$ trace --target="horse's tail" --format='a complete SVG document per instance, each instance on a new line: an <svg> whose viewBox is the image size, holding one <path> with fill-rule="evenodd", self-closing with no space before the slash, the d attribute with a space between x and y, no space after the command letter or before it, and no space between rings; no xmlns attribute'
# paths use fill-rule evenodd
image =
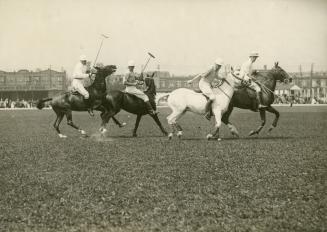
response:
<svg viewBox="0 0 327 232"><path fill-rule="evenodd" d="M48 101L51 101L53 99L51 98L46 98L38 100L37 104L37 108L40 110L44 108L45 106L45 104L44 103Z"/></svg>

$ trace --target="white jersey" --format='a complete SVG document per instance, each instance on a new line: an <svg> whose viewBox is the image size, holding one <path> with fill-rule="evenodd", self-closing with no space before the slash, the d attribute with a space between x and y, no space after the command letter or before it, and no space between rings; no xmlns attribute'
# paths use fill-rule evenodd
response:
<svg viewBox="0 0 327 232"><path fill-rule="evenodd" d="M72 78L80 81L83 85L84 86L89 86L90 82L89 78L89 74L86 73L88 68L87 65L84 65L80 62L76 64L73 73Z"/></svg>
<svg viewBox="0 0 327 232"><path fill-rule="evenodd" d="M249 60L248 60L242 64L240 71L240 78L242 78L246 80L249 80L247 79L251 78L251 74L253 69L253 64L250 58Z"/></svg>

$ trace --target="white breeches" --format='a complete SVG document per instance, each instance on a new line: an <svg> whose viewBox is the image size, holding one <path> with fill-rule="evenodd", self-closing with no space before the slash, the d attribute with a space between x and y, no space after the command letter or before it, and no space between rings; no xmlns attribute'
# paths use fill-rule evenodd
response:
<svg viewBox="0 0 327 232"><path fill-rule="evenodd" d="M138 89L134 86L127 86L125 90L125 92L132 94L143 100L145 102L149 101L149 99L147 95L145 93Z"/></svg>
<svg viewBox="0 0 327 232"><path fill-rule="evenodd" d="M215 96L211 87L210 83L209 83L202 78L199 82L199 87L203 94L207 96L210 100L214 100L215 98Z"/></svg>
<svg viewBox="0 0 327 232"><path fill-rule="evenodd" d="M88 99L89 98L89 94L87 90L85 89L83 85L82 80L74 79L72 81L72 86L74 91L78 91L85 99Z"/></svg>

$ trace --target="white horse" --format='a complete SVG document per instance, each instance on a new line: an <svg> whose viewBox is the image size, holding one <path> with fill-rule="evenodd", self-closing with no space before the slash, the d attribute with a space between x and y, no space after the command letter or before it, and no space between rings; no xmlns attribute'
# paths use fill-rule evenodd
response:
<svg viewBox="0 0 327 232"><path fill-rule="evenodd" d="M172 110L172 112L167 118L168 123L171 127L173 131L168 134L168 138L171 139L176 129L177 131L177 135L180 139L183 133L181 126L177 122L178 118L179 119L188 111L201 115L204 115L206 112L205 107L207 100L205 96L201 93L198 93L190 89L183 88L179 88L170 93L168 99L168 105ZM215 99L212 105L212 111L215 117L216 122L215 126L216 130L215 130L214 134L208 134L206 139L215 139L219 141L222 139L219 136L219 129L221 125L221 120L222 116L227 110L232 97L234 93L234 89L241 84L241 79L229 72L226 78L222 78L222 84L213 88L213 91L215 95ZM233 133L234 130L234 135L238 135L236 128L230 128L234 125L228 125Z"/></svg>

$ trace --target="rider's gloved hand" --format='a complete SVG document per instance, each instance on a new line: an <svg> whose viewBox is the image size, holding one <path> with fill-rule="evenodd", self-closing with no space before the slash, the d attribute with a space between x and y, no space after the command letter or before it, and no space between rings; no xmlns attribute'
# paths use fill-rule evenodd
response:
<svg viewBox="0 0 327 232"><path fill-rule="evenodd" d="M97 69L96 68L92 68L90 71L91 74L96 74L97 73Z"/></svg>

